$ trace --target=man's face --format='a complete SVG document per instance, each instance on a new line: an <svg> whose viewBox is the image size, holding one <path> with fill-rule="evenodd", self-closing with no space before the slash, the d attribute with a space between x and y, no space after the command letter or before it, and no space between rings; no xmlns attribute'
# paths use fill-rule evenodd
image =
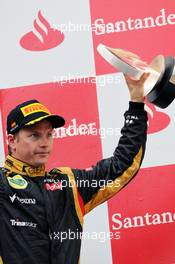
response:
<svg viewBox="0 0 175 264"><path fill-rule="evenodd" d="M12 135L8 135L8 138L9 144L12 150L12 155L13 157L31 165L35 167L46 164L52 149L53 141L52 134L53 130L52 126L50 122L46 120L44 120L25 128L22 128L15 137Z"/></svg>

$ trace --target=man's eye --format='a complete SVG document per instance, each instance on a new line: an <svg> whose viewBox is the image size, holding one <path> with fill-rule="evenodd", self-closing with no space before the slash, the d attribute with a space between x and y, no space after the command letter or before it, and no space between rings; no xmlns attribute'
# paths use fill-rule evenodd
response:
<svg viewBox="0 0 175 264"><path fill-rule="evenodd" d="M31 133L33 134L30 134L30 137L34 138L38 138L39 136L39 135L35 133Z"/></svg>
<svg viewBox="0 0 175 264"><path fill-rule="evenodd" d="M54 137L53 136L53 133L49 133L48 136L50 138Z"/></svg>

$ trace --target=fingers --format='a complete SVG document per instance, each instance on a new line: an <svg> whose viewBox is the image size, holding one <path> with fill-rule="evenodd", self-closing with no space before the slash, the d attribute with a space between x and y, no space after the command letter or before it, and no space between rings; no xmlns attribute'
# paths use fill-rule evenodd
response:
<svg viewBox="0 0 175 264"><path fill-rule="evenodd" d="M124 74L125 79L128 85L129 84L133 84L133 85L140 80L136 80L132 78L134 77Z"/></svg>
<svg viewBox="0 0 175 264"><path fill-rule="evenodd" d="M148 72L146 72L141 75L143 76L141 76L139 81L142 83L143 83L147 80L150 75L150 73Z"/></svg>
<svg viewBox="0 0 175 264"><path fill-rule="evenodd" d="M124 74L125 79L128 85L129 84L133 84L131 85L138 84L145 84L143 83L147 80L150 75L150 73L148 72L146 72L142 74L139 80L137 80L132 77L128 75Z"/></svg>

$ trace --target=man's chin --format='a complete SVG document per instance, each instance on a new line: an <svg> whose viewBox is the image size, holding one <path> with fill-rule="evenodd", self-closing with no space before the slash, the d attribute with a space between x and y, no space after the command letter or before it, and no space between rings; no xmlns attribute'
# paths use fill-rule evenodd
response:
<svg viewBox="0 0 175 264"><path fill-rule="evenodd" d="M45 166L48 160L48 158L45 158L38 160L34 162L32 166L35 167Z"/></svg>

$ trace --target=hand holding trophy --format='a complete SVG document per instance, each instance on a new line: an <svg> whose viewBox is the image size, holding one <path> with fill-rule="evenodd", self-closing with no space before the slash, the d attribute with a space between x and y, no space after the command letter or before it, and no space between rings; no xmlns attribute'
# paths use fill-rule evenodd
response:
<svg viewBox="0 0 175 264"><path fill-rule="evenodd" d="M175 96L175 59L171 56L165 58L163 55L159 55L154 58L150 64L148 64L140 59L137 55L129 51L124 50L120 49L116 49L108 47L100 43L97 48L98 52L100 53L103 58L116 68L124 73L126 81L128 80L130 82L130 86L132 86L132 82L131 78L133 79L133 83L140 79L140 81L144 86L144 94L149 102L161 108L166 108L174 100ZM131 77L127 79L127 75Z"/></svg>

